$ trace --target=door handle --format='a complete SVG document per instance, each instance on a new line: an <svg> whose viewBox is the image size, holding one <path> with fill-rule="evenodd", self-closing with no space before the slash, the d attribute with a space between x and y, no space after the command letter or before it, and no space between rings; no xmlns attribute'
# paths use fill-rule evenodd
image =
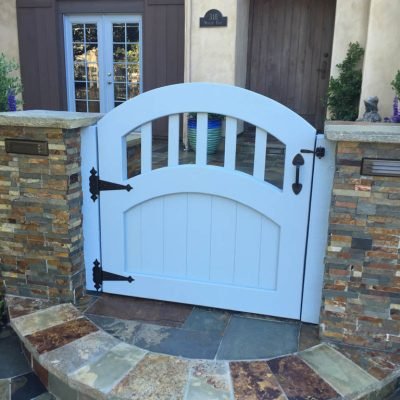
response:
<svg viewBox="0 0 400 400"><path fill-rule="evenodd" d="M302 188L302 184L300 182L300 167L304 165L304 160L303 156L299 153L293 158L292 164L296 167L295 178L295 183L292 184L292 188L293 192L297 195L301 192Z"/></svg>

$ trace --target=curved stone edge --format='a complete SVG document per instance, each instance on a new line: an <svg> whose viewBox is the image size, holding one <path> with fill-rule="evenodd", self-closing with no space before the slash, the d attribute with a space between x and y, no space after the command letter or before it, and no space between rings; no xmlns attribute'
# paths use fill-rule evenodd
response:
<svg viewBox="0 0 400 400"><path fill-rule="evenodd" d="M105 332L100 327L98 332L106 338L117 343L113 347L93 360L92 363L84 364L79 368L67 374L61 369L55 367L50 363L45 361L47 355L51 354L70 345L76 345L85 340L88 336L97 334L92 333L73 342L50 352L39 355L36 350L19 330L19 325L17 321L28 316L21 316L19 317L10 319L11 325L20 339L25 348L30 354L30 361L33 368L36 373L40 372L40 368L44 369L54 376L58 380L57 384L63 384L79 393L94 399L106 400L107 399L118 400L126 399L126 396L120 397L115 390L124 381L129 381L128 378L134 376L139 364L148 357L156 359L161 359L166 363L186 363L187 369L186 381L184 382L185 388L183 393L187 393L187 389L192 371L196 366L204 364L218 364L225 365L227 374L229 375L229 398L234 399L231 372L229 367L230 361L200 360L196 360L150 352L133 345L128 344L117 339ZM124 352L123 357L126 352L135 354L131 360L131 364L127 363L127 367L111 385L100 390L95 385L95 379L91 379L90 365L95 364L113 351L118 353L122 348ZM383 380L378 382L375 387L368 387L366 391L353 393L343 396L342 399L349 400L371 400L382 399L394 392L400 383L400 369L387 377ZM56 313L59 310L60 306L51 306L45 310L53 309ZM37 310L30 313L32 317L36 314L43 312L43 310ZM48 383L47 388L52 393L52 389ZM83 318L83 314L76 310L80 314L79 318ZM83 379L85 376L90 378L87 380ZM263 360L254 360L255 363ZM294 354L301 354L301 352Z"/></svg>
<svg viewBox="0 0 400 400"><path fill-rule="evenodd" d="M94 399L126 399L126 397L119 397L117 393L111 393L120 385L121 381L135 374L135 370L143 360L146 369L146 356L159 364L164 365L164 372L171 368L165 368L166 365L179 364L183 365L180 385L183 398L189 384L192 369L200 365L209 363L214 364L225 365L225 374L230 370L227 362L215 362L208 360L194 360L149 352L138 347L121 341L99 328L99 330L49 352L39 354L36 348L30 342L19 328L25 325L30 318L34 323L34 328L29 330L29 335L42 332L38 326L37 321L38 316L49 315L52 311L59 313L60 306L56 305L48 308L34 311L29 314L10 319L11 325L29 354L31 366L37 374L43 368L54 377L50 380L55 385L66 385L77 392ZM58 353L62 358L62 349L68 350L85 345L87 340L95 336L100 341L102 335L104 341L115 342L114 346L107 348L105 352L100 353L89 362L69 372L60 367L59 363L52 364L51 355ZM93 373L92 367L97 368L99 363L108 364L115 353L119 364L126 360L125 369L119 373L118 377L108 386L101 385L97 388ZM47 386L48 390L57 396L52 389L51 382ZM78 311L77 319L82 318L83 314ZM207 373L207 368L203 366L203 375ZM230 392L227 398L233 398ZM202 379L200 374L196 379ZM102 347L102 343L99 343L98 347ZM163 382L166 387L168 382ZM68 304L68 308L74 307ZM173 389L170 384L169 390Z"/></svg>

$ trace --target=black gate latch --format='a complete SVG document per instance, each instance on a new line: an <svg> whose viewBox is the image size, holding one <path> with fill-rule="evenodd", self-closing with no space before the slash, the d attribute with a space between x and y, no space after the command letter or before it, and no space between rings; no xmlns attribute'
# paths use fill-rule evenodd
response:
<svg viewBox="0 0 400 400"><path fill-rule="evenodd" d="M302 149L299 151L304 154L314 154L320 159L324 157L325 155L325 147L318 147L314 150Z"/></svg>
<svg viewBox="0 0 400 400"><path fill-rule="evenodd" d="M102 180L97 176L98 171L93 167L90 172L91 176L89 178L89 188L93 202L96 201L101 191L112 190L125 190L129 192L132 188L130 184L124 185L115 183Z"/></svg>
<svg viewBox="0 0 400 400"><path fill-rule="evenodd" d="M94 286L98 292L101 287L102 290L103 281L127 281L131 283L135 280L130 276L126 277L105 271L102 268L99 261L97 259L92 263L94 264L93 271L93 280L95 284Z"/></svg>

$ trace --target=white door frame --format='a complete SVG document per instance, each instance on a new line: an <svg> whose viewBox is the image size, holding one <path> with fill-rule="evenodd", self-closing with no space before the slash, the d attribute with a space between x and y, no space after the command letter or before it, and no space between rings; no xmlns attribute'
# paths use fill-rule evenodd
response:
<svg viewBox="0 0 400 400"><path fill-rule="evenodd" d="M72 24L79 23L84 23L88 24L93 23L97 25L98 45L99 90L100 104L100 112L105 113L114 108L114 85L107 82L113 81L113 59L112 24L116 22L135 23L139 23L139 36L140 50L139 57L140 79L140 94L143 90L143 51L142 28L142 18L140 15L126 14L72 14L70 15L64 15L64 36L65 56L68 111L76 112L74 89L74 76L73 57L72 34ZM106 75L111 72L111 76Z"/></svg>

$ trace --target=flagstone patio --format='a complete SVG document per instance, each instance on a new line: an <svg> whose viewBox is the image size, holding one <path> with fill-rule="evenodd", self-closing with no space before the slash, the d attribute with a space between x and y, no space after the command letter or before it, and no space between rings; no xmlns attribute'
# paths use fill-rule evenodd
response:
<svg viewBox="0 0 400 400"><path fill-rule="evenodd" d="M55 305L43 300L9 296L7 299L12 326L20 339L34 371L46 388L57 398L64 400L112 399L227 400L277 399L282 400L383 399L396 389L400 374L400 355L340 345L317 342L315 327L290 321L168 303L104 295L100 297L86 296L77 308L70 304ZM50 394L42 392L40 397L19 397L14 394L10 399L51 399ZM194 345L201 336L202 332L205 351ZM24 376L25 382L36 377L27 368ZM218 349L211 345L218 335ZM204 340L207 335L211 338L208 344ZM19 380L13 379L14 390ZM18 356L9 355L17 363ZM13 370L14 361L7 367Z"/></svg>

